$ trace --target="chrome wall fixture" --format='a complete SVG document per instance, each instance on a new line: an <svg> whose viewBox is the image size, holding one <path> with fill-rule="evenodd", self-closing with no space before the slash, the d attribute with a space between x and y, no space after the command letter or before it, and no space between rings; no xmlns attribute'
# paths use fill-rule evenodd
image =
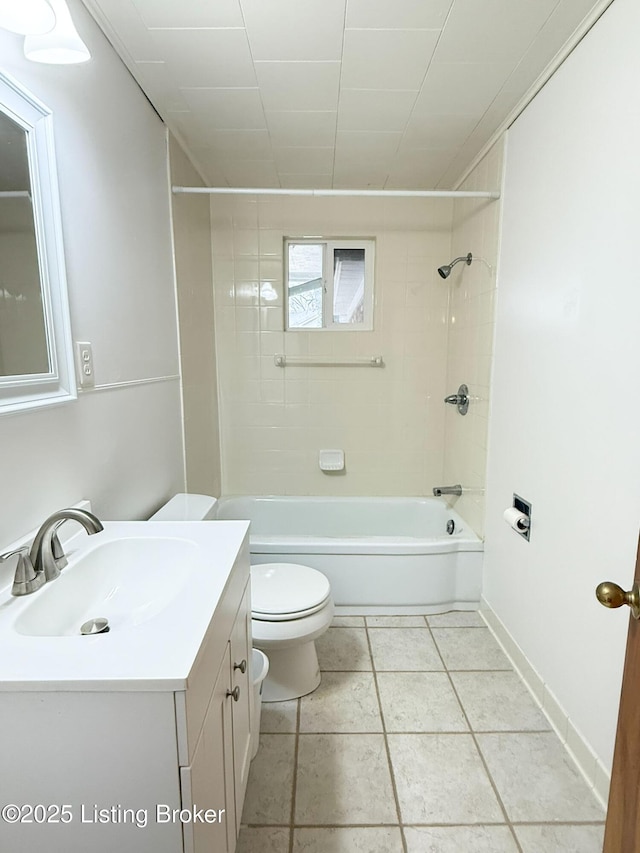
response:
<svg viewBox="0 0 640 853"><path fill-rule="evenodd" d="M463 416L467 414L469 406L469 397L468 386L465 384L460 384L457 394L448 395L448 396L444 398L444 403L457 406L458 412Z"/></svg>
<svg viewBox="0 0 640 853"><path fill-rule="evenodd" d="M374 356L359 359L341 360L317 357L292 356L283 354L276 354L274 357L274 366L283 368L289 366L324 367L362 367L385 368L385 363L382 355Z"/></svg>
<svg viewBox="0 0 640 853"><path fill-rule="evenodd" d="M444 279L448 278L450 274L453 267L458 263L464 261L468 265L472 264L473 257L471 251L465 256L461 256L455 259L451 262L438 268L438 272L440 276Z"/></svg>
<svg viewBox="0 0 640 853"><path fill-rule="evenodd" d="M461 496L463 492L461 484L456 484L451 486L441 486L433 487L432 492L435 497L448 496Z"/></svg>

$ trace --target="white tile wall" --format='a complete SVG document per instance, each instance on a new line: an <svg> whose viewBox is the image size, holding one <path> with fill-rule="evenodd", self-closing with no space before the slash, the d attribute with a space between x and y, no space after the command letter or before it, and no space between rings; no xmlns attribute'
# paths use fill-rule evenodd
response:
<svg viewBox="0 0 640 853"><path fill-rule="evenodd" d="M444 481L449 484L461 483L465 491L461 498L455 500L456 508L479 535L483 535L484 525L488 424L496 291L496 274L500 218L500 201L461 199L454 202L454 213L451 257L465 256L470 251L474 259L470 266L459 262L447 280L450 295L447 376L447 394L456 393L460 383L468 384L471 400L468 414L462 418L454 406L447 406L445 436ZM503 142L498 142L472 172L460 188L470 190L499 189L502 182Z"/></svg>
<svg viewBox="0 0 640 853"><path fill-rule="evenodd" d="M448 200L410 200L250 197L213 198L212 211L215 296L224 492L229 493L339 494L424 494L441 481L444 443L444 397L447 350L447 288L437 274L437 267L449 258L452 205ZM375 329L370 332L284 332L282 261L282 237L299 235L368 236L376 238ZM344 368L275 367L273 357L276 352L347 359L381 354L385 360L385 369ZM346 455L346 475L328 475L318 469L318 451L322 448L343 448Z"/></svg>

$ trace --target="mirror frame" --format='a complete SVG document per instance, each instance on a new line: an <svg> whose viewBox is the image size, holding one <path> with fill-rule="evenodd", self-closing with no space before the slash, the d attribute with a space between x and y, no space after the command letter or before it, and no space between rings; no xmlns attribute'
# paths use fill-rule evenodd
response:
<svg viewBox="0 0 640 853"><path fill-rule="evenodd" d="M77 399L77 395L68 300L61 216L53 133L52 112L42 103L15 80L0 70L0 111L25 130L26 135L32 203L47 347L50 370L46 373L8 376L0 377L0 414L13 413Z"/></svg>

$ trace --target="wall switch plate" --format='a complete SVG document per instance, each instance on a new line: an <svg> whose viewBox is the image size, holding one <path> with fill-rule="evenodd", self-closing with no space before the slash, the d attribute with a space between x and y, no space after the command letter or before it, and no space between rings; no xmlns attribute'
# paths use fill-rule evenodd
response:
<svg viewBox="0 0 640 853"><path fill-rule="evenodd" d="M92 387L95 385L94 368L92 350L92 345L88 342L76 342L76 355L79 383L82 388Z"/></svg>

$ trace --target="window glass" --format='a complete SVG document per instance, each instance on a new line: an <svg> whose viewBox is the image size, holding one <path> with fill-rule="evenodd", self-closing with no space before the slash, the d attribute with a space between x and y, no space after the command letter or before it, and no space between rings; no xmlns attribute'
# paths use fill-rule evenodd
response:
<svg viewBox="0 0 640 853"><path fill-rule="evenodd" d="M364 320L365 270L365 248L343 248L339 247L333 249L334 259L333 322L337 324L362 324Z"/></svg>
<svg viewBox="0 0 640 853"><path fill-rule="evenodd" d="M288 279L287 284L288 306L289 328L323 328L323 260L324 248L322 244L304 243L288 243Z"/></svg>

